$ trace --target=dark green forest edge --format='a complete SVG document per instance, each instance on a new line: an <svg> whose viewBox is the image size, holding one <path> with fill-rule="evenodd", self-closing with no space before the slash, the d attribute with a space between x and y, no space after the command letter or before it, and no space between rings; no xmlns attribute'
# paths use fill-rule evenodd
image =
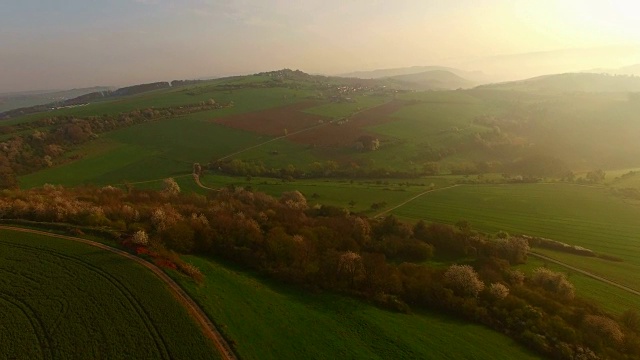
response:
<svg viewBox="0 0 640 360"><path fill-rule="evenodd" d="M150 122L233 107L235 103L208 99L172 106L131 110L115 114L80 116L42 113L21 122L19 117L0 127L0 188L0 219L68 224L61 227L81 236L96 230L112 232L119 244L167 269L176 269L201 283L203 275L198 268L180 259L180 254L196 254L222 258L310 292L329 291L355 297L392 311L407 313L420 309L433 309L495 329L544 356L557 359L640 358L640 314L631 309L616 317L592 302L576 296L573 285L564 275L541 267L528 276L513 267L526 262L530 246L544 246L589 256L589 250L539 238L481 233L464 220L454 226L436 223L406 223L390 215L376 220L330 205L311 206L299 191L290 191L277 198L233 185L205 195L181 192L174 180L166 180L161 191L140 189L133 186L68 188L51 185L33 189L18 190L18 176L73 161L72 151L110 131ZM358 137L340 152L344 161L334 161L327 155L336 150L317 149L318 160L306 168L231 159L220 161L213 158L206 168L194 166L194 178L205 174L207 170L246 177L265 176L289 181L298 178L417 178L425 175L460 174L458 181L468 183L561 181L592 185L604 182L606 161L621 166L631 166L638 152L633 134L639 125L634 116L640 105L635 94L595 95L587 93L564 93L558 102L543 94L491 89L445 92L411 93L395 82L317 77L294 71L279 71L220 83L176 82L191 97L218 91L283 88L305 91L308 98L329 103L344 103L361 94L391 98L402 97L411 106L450 104L468 106L484 113L435 131L438 136L410 150L406 158L383 158L369 162L364 155L412 146L402 136ZM631 199L637 197L636 189L616 188L616 195ZM428 264L434 255L453 264L443 267ZM569 112L576 110L580 114L593 113L588 122ZM581 139L593 137L593 143L583 144L572 133L580 133ZM594 98L608 105L593 112ZM144 91L169 87L152 85ZM89 96L77 102L96 100ZM617 122L604 121L615 115ZM608 146L615 140L618 147Z"/></svg>

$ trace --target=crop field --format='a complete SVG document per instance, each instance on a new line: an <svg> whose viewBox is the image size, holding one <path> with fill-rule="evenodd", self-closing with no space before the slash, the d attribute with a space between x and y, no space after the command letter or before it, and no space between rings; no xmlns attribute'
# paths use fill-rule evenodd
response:
<svg viewBox="0 0 640 360"><path fill-rule="evenodd" d="M0 342L3 346L2 357L8 359L122 358L151 359L192 359L217 358L217 352L185 310L172 296L164 284L150 272L134 262L103 250L57 238L0 230L0 317Z"/></svg>
<svg viewBox="0 0 640 360"><path fill-rule="evenodd" d="M98 143L94 142L77 151L84 157L63 165L43 170L23 177L20 182L26 187L37 186L46 183L60 183L66 185L72 185L88 182L101 185L121 183L125 181L142 181L167 177L191 172L194 162L206 163L211 160L265 140L258 135L202 121L196 116L186 116L142 124L118 130L105 135Z"/></svg>
<svg viewBox="0 0 640 360"><path fill-rule="evenodd" d="M300 101L295 95L301 91L275 88L268 91L261 89L246 89L230 91L214 91L219 101L234 100L234 107L198 113L136 125L105 134L99 139L69 153L67 163L24 176L20 180L21 186L26 187L38 186L48 183L71 185L90 183L102 185L108 184L151 180L190 172L193 162L204 163L230 154L234 152L269 140L271 137L216 124L211 119L239 116L240 113L258 111ZM264 156L274 151L282 150L284 154L300 153L303 147L285 140L254 151L250 159L264 162L271 166L285 166L293 162L282 157ZM172 98L176 96L180 98L182 90L177 90L166 94L156 92L126 99L134 103L129 110L142 107L145 97L160 102L164 95ZM97 103L81 108L89 114L102 114L101 109L91 107L103 104ZM307 151L308 156L292 163L302 165L316 158ZM63 110L78 116L83 114L74 112L77 108ZM181 100L175 100L167 105L179 105ZM115 107L115 102L104 102ZM39 116L52 116L54 112ZM194 103L193 99L184 103Z"/></svg>
<svg viewBox="0 0 640 360"><path fill-rule="evenodd" d="M598 253L620 257L623 262L573 256L554 252L551 256L560 260L567 258L567 262L580 268L611 279L636 289L640 287L632 274L637 274L640 269L640 238L639 207L611 194L605 188L581 186L566 184L527 184L523 185L465 185L426 195L397 209L393 213L403 218L416 221L420 219L439 222L450 223L465 219L471 222L474 227L482 231L495 232L502 230L512 233L540 236L588 248Z"/></svg>
<svg viewBox="0 0 640 360"><path fill-rule="evenodd" d="M304 110L317 104L316 102L310 101L303 101L298 103L259 111L223 117L217 117L214 121L219 124L235 128L272 136L281 136L285 135L285 129L291 133L305 129L322 123L331 120L324 117L303 112Z"/></svg>
<svg viewBox="0 0 640 360"><path fill-rule="evenodd" d="M46 183L55 184L61 184L67 186L74 186L86 183L96 184L100 185L109 183L104 178L106 174L113 172L116 169L128 166L154 155L153 151L133 145L119 143L106 139L101 139L71 154L81 158L77 160L71 160L67 163L24 176L20 178L20 184L22 188L28 188L40 186Z"/></svg>
<svg viewBox="0 0 640 360"><path fill-rule="evenodd" d="M290 140L299 143L316 145L321 147L325 146L332 147L352 147L360 136L371 134L363 128L393 120L389 116L404 106L404 102L400 101L392 101L387 103L362 111L352 116L343 124L330 124L311 131L293 135L289 137Z"/></svg>
<svg viewBox="0 0 640 360"><path fill-rule="evenodd" d="M205 283L201 287L177 278L216 323L222 324L223 333L235 342L235 348L239 356L244 359L426 359L531 359L536 358L503 335L480 326L467 324L444 316L428 313L405 315L384 311L356 300L331 294L312 294L265 280L251 273L210 259L188 256L186 260L198 266L206 276Z"/></svg>

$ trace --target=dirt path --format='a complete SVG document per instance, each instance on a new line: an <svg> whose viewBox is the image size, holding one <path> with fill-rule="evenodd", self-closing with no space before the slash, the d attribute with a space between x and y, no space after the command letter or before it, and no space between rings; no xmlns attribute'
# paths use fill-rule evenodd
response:
<svg viewBox="0 0 640 360"><path fill-rule="evenodd" d="M533 252L529 252L529 255L539 258L543 260L551 262L592 278L612 286L619 288L632 294L640 296L640 291L635 290L605 278L586 271L573 266L543 255Z"/></svg>
<svg viewBox="0 0 640 360"><path fill-rule="evenodd" d="M190 315L197 323L201 328L205 336L213 342L223 359L230 360L235 360L237 358L229 345L219 332L211 321L204 312L189 296L179 285L158 267L143 259L126 252L98 242L75 237L56 234L37 230L8 226L0 225L0 229L41 235L74 241L82 243L102 249L130 259L150 270L168 286L172 294L187 310Z"/></svg>

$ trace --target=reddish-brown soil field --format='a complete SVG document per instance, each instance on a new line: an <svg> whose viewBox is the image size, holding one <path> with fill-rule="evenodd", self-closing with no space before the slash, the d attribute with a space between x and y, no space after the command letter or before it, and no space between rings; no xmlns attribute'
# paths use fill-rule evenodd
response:
<svg viewBox="0 0 640 360"><path fill-rule="evenodd" d="M376 125L388 122L394 120L389 116L397 111L406 104L401 101L395 100L390 102L361 112L351 117L345 122L341 124L333 123L309 131L291 135L288 139L295 142L306 144L310 144L323 147L336 147L353 146L359 137L365 135L374 135L366 130L365 127ZM380 138L377 134L374 136Z"/></svg>
<svg viewBox="0 0 640 360"><path fill-rule="evenodd" d="M229 116L213 120L214 122L230 127L273 136L284 136L286 128L289 135L287 139L294 142L322 147L338 147L353 146L362 135L373 135L364 128L394 120L389 116L407 104L406 102L395 100L390 102L361 112L339 123L329 123L330 119L322 116L304 113L303 110L319 104L313 101L306 101L286 106L249 113ZM378 134L374 136L384 140Z"/></svg>
<svg viewBox="0 0 640 360"><path fill-rule="evenodd" d="M216 123L235 128L273 136L281 136L285 135L285 128L289 134L332 120L318 115L304 113L303 110L316 106L319 102L311 101L304 101L295 104L254 112L223 117L213 120Z"/></svg>

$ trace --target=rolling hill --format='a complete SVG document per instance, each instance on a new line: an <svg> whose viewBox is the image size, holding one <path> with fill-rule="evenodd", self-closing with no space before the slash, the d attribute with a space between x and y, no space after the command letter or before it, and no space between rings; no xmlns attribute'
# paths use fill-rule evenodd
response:
<svg viewBox="0 0 640 360"><path fill-rule="evenodd" d="M560 93L577 92L600 93L623 92L636 92L640 91L640 77L619 75L617 76L613 75L590 73L563 73L565 74L547 75L524 80L479 86L482 89L487 89L530 92L543 93Z"/></svg>
<svg viewBox="0 0 640 360"><path fill-rule="evenodd" d="M0 94L0 113L14 109L64 101L91 93L111 90L113 88L101 86L97 86L95 87L66 90L36 91L28 92L8 93Z"/></svg>
<svg viewBox="0 0 640 360"><path fill-rule="evenodd" d="M446 90L462 88L470 88L477 84L477 83L466 79L450 71L444 70L433 70L412 74L398 75L387 78L389 79L398 80L405 84L410 88L418 90Z"/></svg>
<svg viewBox="0 0 640 360"><path fill-rule="evenodd" d="M629 75L640 76L640 64L635 64L631 65L617 68L599 68L583 71L586 73L601 73L615 75Z"/></svg>
<svg viewBox="0 0 640 360"><path fill-rule="evenodd" d="M380 69L368 71L359 71L337 75L341 77L352 77L366 79L393 78L394 77L408 75L413 75L437 71L449 72L461 77L477 83L487 83L488 78L485 74L479 71L467 71L445 66L412 66L414 67L409 67L385 69Z"/></svg>

